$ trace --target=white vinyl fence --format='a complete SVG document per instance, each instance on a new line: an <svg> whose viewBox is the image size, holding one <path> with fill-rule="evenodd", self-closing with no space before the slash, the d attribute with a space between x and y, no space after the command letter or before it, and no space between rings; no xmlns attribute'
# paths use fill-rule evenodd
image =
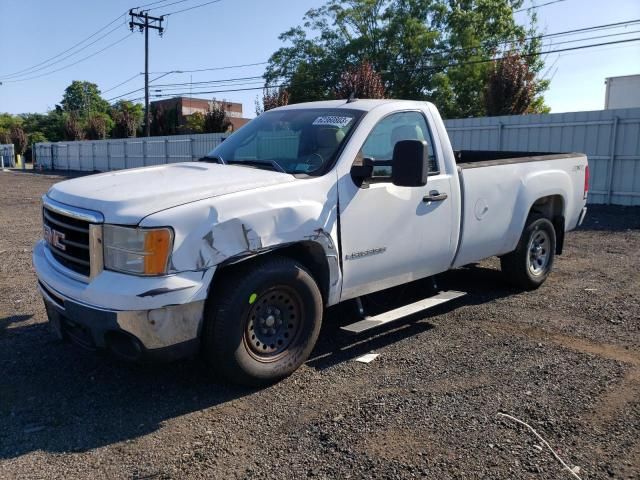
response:
<svg viewBox="0 0 640 480"><path fill-rule="evenodd" d="M2 164L6 168L13 168L15 165L15 161L14 144L0 144L0 157L2 157L2 163L0 163L0 169Z"/></svg>
<svg viewBox="0 0 640 480"><path fill-rule="evenodd" d="M539 115L507 116L447 120L445 124L454 149L547 152L578 152L587 154L590 168L590 182L589 203L601 204L640 205L640 108Z"/></svg>
<svg viewBox="0 0 640 480"><path fill-rule="evenodd" d="M106 140L42 143L35 144L34 151L37 165L47 169L85 171L106 171L196 160L204 156L219 144L228 134L219 134L210 134L166 136Z"/></svg>

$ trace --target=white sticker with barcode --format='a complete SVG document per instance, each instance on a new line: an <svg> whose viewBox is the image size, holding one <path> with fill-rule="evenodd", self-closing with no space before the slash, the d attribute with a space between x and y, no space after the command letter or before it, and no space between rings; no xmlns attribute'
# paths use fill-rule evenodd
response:
<svg viewBox="0 0 640 480"><path fill-rule="evenodd" d="M353 117L339 116L321 116L317 117L313 123L313 125L328 126L332 126L342 128L348 125L353 119Z"/></svg>

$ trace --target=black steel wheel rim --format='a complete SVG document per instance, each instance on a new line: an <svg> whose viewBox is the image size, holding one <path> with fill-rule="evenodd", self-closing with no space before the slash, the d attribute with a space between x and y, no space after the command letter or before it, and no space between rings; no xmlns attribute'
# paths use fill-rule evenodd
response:
<svg viewBox="0 0 640 480"><path fill-rule="evenodd" d="M302 301L298 293L292 288L285 286L276 286L270 288L254 298L250 298L250 307L246 318L244 340L250 354L259 361L266 362L275 361L281 357L300 334L302 319Z"/></svg>

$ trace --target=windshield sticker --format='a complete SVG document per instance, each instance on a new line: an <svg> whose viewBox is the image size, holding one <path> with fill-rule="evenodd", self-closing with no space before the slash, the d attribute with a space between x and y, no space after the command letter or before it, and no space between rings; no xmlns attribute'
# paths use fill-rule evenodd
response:
<svg viewBox="0 0 640 480"><path fill-rule="evenodd" d="M341 128L346 127L353 119L353 117L339 116L321 116L316 118L312 125L331 126Z"/></svg>

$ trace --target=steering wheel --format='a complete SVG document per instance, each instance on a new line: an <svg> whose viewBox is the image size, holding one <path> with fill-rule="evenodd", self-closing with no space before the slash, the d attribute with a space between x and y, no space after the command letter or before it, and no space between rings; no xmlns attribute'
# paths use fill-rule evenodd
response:
<svg viewBox="0 0 640 480"><path fill-rule="evenodd" d="M309 167L308 171L312 171L316 170L322 166L324 162L324 158L319 153L315 152L308 155L304 160L304 161Z"/></svg>

